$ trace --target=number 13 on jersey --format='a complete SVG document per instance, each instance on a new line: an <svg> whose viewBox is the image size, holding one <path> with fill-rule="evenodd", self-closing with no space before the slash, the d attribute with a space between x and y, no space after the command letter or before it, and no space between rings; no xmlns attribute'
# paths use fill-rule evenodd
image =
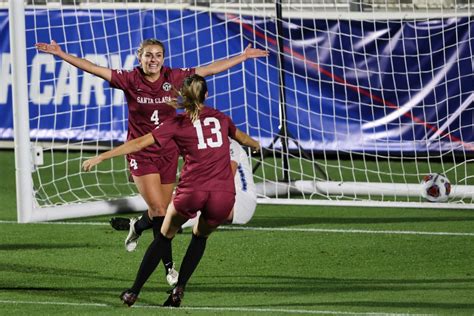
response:
<svg viewBox="0 0 474 316"><path fill-rule="evenodd" d="M203 124L205 126L211 126L212 137L204 139L204 137L201 122L198 118L193 124L197 134L198 140L198 149L206 149L208 145L209 147L214 148L221 147L223 143L222 138L220 121L214 117L208 117L204 119Z"/></svg>

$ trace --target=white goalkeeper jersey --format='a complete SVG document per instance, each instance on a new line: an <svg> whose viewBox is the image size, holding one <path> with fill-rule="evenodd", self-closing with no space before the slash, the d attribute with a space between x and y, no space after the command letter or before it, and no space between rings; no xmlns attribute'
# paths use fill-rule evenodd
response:
<svg viewBox="0 0 474 316"><path fill-rule="evenodd" d="M255 211L256 205L256 187L253 179L253 175L251 167L249 163L249 159L244 149L235 140L231 139L230 150L231 160L238 163L237 169L234 178L236 193L236 199L234 207L234 214L232 224L245 224L251 219Z"/></svg>

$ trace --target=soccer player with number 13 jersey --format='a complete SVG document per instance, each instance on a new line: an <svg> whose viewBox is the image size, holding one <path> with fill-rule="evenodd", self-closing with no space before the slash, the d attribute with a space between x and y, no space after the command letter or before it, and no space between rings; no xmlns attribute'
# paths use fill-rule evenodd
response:
<svg viewBox="0 0 474 316"><path fill-rule="evenodd" d="M236 128L231 119L217 110L203 105L207 95L207 86L205 81L200 75L192 75L185 80L181 90L182 102L180 106L184 107L185 113L165 122L152 132L139 138L129 141L122 145L83 162L83 168L86 172L103 161L121 155L130 154L154 144L159 148L164 147L173 139L185 159L175 196L167 212L159 235L155 237L145 254L132 287L121 294L122 301L129 306L134 304L143 286L158 265L164 254L170 251L172 239L181 226L189 219L195 217L200 209L201 215L198 222L193 228L192 238L180 267L178 282L163 305L179 307L183 298L186 284L203 256L208 236L222 223L226 220L233 207L235 199L234 181L230 164L230 137L256 151L260 151L260 144L246 134Z"/></svg>

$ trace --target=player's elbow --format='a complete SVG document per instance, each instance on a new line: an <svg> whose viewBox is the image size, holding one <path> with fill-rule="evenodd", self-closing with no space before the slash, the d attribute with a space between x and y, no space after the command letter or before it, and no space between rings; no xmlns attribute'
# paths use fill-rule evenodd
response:
<svg viewBox="0 0 474 316"><path fill-rule="evenodd" d="M203 66L205 67L200 67L196 68L195 73L200 76L203 77L204 77L216 74L213 72L211 67L207 66Z"/></svg>

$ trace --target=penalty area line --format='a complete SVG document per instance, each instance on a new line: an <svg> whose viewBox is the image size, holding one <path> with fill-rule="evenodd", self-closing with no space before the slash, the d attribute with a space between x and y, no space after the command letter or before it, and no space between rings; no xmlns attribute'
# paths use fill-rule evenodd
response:
<svg viewBox="0 0 474 316"><path fill-rule="evenodd" d="M417 235L440 236L461 236L474 237L474 233L466 232L439 232L417 231L384 230L372 230L350 229L331 229L309 228L271 227L258 227L234 225L224 225L217 228L220 230L231 230L254 231L279 232L298 232L321 233L331 233L354 234L378 234L401 235ZM109 222L66 222L63 221L59 222L41 222L29 223L25 225L32 225L36 224L41 225L69 225L102 226L109 226ZM20 224L15 221L6 221L0 220L0 224Z"/></svg>
<svg viewBox="0 0 474 316"><path fill-rule="evenodd" d="M262 308L240 307L208 307L204 306L202 307L182 307L176 308L176 310L222 312L228 311L233 312L276 313L301 314L314 314L337 315L383 315L400 316L404 315L408 316L431 315L429 314L409 314L405 313L401 314L389 312L352 312L342 311L320 310L285 309L278 308ZM24 305L28 304L37 305L51 305L66 306L89 307L98 307L115 308L118 306L114 304L98 303L92 303L82 302L80 303L66 302L31 301L1 300L0 301L1 304L9 304ZM168 310L173 308L154 305L146 305L136 304L131 307L135 309L140 308Z"/></svg>

